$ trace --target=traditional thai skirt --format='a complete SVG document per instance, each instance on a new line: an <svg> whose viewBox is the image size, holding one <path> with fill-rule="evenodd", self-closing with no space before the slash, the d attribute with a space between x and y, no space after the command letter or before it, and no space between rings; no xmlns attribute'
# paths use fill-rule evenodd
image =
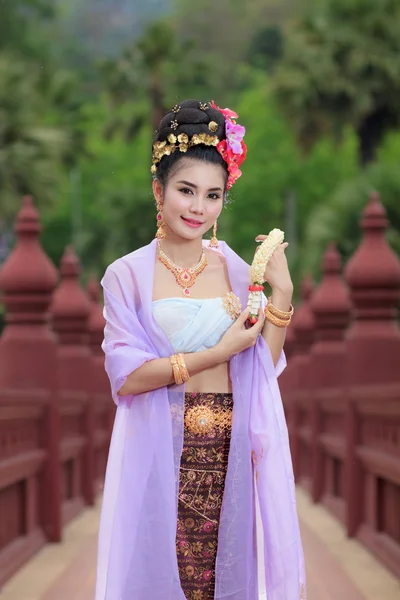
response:
<svg viewBox="0 0 400 600"><path fill-rule="evenodd" d="M177 537L176 541L178 563L181 585L187 600L213 600L215 587L215 565L218 541L219 518L222 504L230 443L233 402L232 394L214 393L185 394L184 446L181 459L178 510Z"/></svg>

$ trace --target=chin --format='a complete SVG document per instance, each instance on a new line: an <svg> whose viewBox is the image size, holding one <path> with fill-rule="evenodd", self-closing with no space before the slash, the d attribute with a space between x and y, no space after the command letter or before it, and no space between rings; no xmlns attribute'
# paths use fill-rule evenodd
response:
<svg viewBox="0 0 400 600"><path fill-rule="evenodd" d="M191 241L198 239L200 239L203 237L207 230L203 227L196 229L190 230L189 231L187 227L183 226L184 227L179 227L175 229L175 233L180 237L186 240Z"/></svg>
<svg viewBox="0 0 400 600"><path fill-rule="evenodd" d="M194 231L193 233L183 232L179 232L178 235L184 239L191 241L203 238L204 232L200 231Z"/></svg>

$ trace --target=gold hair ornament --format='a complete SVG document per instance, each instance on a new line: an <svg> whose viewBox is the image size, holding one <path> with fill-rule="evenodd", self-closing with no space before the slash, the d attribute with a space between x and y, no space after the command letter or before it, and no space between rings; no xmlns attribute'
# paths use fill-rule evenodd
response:
<svg viewBox="0 0 400 600"><path fill-rule="evenodd" d="M217 136L204 133L194 134L190 139L187 134L183 133L177 136L172 133L168 135L168 140L158 141L153 144L153 151L151 172L155 176L157 169L157 165L164 156L172 154L177 150L181 152L187 152L188 148L200 144L208 146L217 146L220 141Z"/></svg>

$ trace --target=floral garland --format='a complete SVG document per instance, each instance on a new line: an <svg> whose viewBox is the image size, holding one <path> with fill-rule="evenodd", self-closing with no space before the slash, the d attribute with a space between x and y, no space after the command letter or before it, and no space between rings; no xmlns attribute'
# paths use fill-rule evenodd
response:
<svg viewBox="0 0 400 600"><path fill-rule="evenodd" d="M245 127L235 123L238 116L236 113L228 108L222 109L213 102L209 103L211 107L221 112L225 118L225 126L226 138L218 143L216 147L224 160L227 164L229 173L227 185L228 191L242 174L239 168L246 158L247 152L247 148L243 140L245 133Z"/></svg>

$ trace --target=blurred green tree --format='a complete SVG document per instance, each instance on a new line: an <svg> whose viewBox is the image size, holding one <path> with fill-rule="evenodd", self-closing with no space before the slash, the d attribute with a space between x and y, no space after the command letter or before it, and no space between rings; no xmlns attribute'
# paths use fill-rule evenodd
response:
<svg viewBox="0 0 400 600"><path fill-rule="evenodd" d="M43 25L53 18L55 14L55 8L54 3L50 0L2 0L0 8L0 51L5 50L10 50L32 60L40 59L45 57L47 53L47 45L45 40L41 38L40 31Z"/></svg>
<svg viewBox="0 0 400 600"><path fill-rule="evenodd" d="M116 59L111 58L102 62L101 67L104 87L108 94L110 115L105 131L106 139L118 132L122 132L127 141L132 140L144 126L150 124L152 131L156 130L168 106L182 99L186 91L194 92L205 80L205 66L200 57L194 56L194 43L190 40L179 41L172 23L166 19L151 23L140 37Z"/></svg>
<svg viewBox="0 0 400 600"><path fill-rule="evenodd" d="M247 62L251 65L265 70L269 73L273 71L276 64L281 58L283 53L283 33L280 27L276 25L270 25L258 30L251 41L247 56Z"/></svg>
<svg viewBox="0 0 400 600"><path fill-rule="evenodd" d="M318 3L311 3L307 14L299 19L287 34L284 55L276 71L275 88L278 99L293 126L298 142L306 152L323 136L330 135L339 141L345 125L352 125L358 136L359 154L359 164L364 166L376 157L377 150L386 133L400 124L400 106L398 100L400 92L400 3L396 0L323 0Z"/></svg>
<svg viewBox="0 0 400 600"><path fill-rule="evenodd" d="M266 233L274 227L283 228L290 245L287 253L294 280L296 285L305 269L303 256L309 241L304 235L310 216L316 208L329 198L336 186L357 174L356 139L350 130L345 133L340 152L329 139L319 140L305 158L301 156L293 133L281 113L264 75L257 73L249 89L242 94L236 107L240 123L246 126L247 159L242 167L243 177L238 180L231 192L232 203L228 205L221 219L220 236L225 239L246 259L250 262L256 245L253 240L258 233Z"/></svg>
<svg viewBox="0 0 400 600"><path fill-rule="evenodd" d="M0 183L1 215L6 217L14 215L20 205L20 197L25 194L33 194L44 204L54 201L56 191L62 177L61 159L68 146L68 135L64 130L44 124L44 116L45 108L41 94L39 82L42 75L40 69L31 65L27 70L26 63L12 54L2 51L0 55Z"/></svg>
<svg viewBox="0 0 400 600"><path fill-rule="evenodd" d="M329 242L334 240L345 262L354 253L360 242L362 234L360 223L362 212L368 201L369 196L372 191L378 191L387 212L389 221L388 240L400 256L400 205L399 201L400 185L400 173L397 165L380 163L376 163L369 166L360 174L346 181L342 182L328 199L320 205L316 205L310 216L304 232L304 245L302 271L318 275L320 264L320 258Z"/></svg>

